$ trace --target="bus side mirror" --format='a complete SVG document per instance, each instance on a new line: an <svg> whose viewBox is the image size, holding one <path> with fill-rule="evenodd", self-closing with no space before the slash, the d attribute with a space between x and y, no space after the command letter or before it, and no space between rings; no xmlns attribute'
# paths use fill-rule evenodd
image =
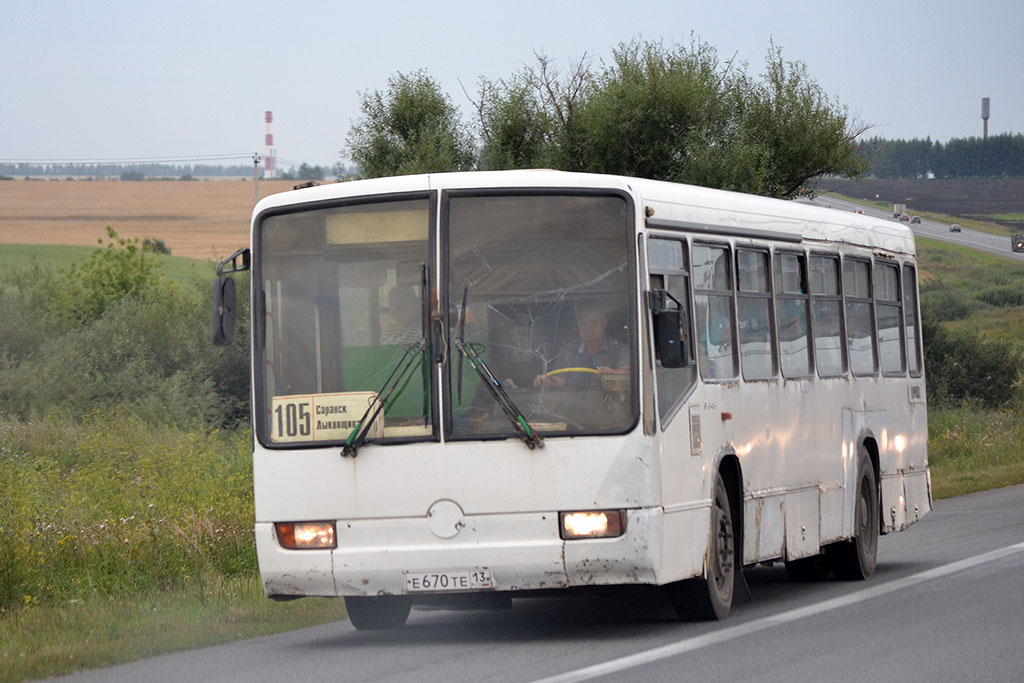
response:
<svg viewBox="0 0 1024 683"><path fill-rule="evenodd" d="M229 277L219 277L214 280L213 287L213 326L212 343L216 346L226 346L231 344L234 336L236 319L236 292L234 279Z"/></svg>
<svg viewBox="0 0 1024 683"><path fill-rule="evenodd" d="M219 263L216 268L217 276L213 284L213 312L212 325L213 329L212 342L214 346L226 346L231 344L234 336L236 319L236 290L233 278L223 276L227 274L249 270L251 265L251 253L249 248L241 248Z"/></svg>
<svg viewBox="0 0 1024 683"><path fill-rule="evenodd" d="M653 316L655 342L656 352L663 368L679 368L687 365L687 356L685 344L685 321L682 304L664 290L655 290L650 292L650 306Z"/></svg>

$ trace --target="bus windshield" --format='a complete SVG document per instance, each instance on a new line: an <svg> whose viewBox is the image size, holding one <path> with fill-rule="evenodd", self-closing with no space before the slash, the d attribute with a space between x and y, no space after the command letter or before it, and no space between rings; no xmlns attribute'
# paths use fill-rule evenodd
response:
<svg viewBox="0 0 1024 683"><path fill-rule="evenodd" d="M531 429L549 435L622 432L634 423L637 410L632 358L637 347L631 307L634 295L629 216L626 200L618 196L522 196L469 196L451 196L447 205L449 329L457 343L452 347L448 376L453 413L451 428L453 438L507 437L516 434L516 425L496 393L487 389L490 374L500 385ZM469 347L483 360L489 372L478 373L458 347Z"/></svg>
<svg viewBox="0 0 1024 683"><path fill-rule="evenodd" d="M267 217L259 224L255 242L260 258L261 301L256 310L254 330L256 337L257 432L264 443L285 445L306 442L345 442L374 402L387 396L388 405L378 413L366 433L368 439L426 437L435 435L424 335L426 314L425 275L431 252L429 244L430 201L424 198L302 211Z"/></svg>
<svg viewBox="0 0 1024 683"><path fill-rule="evenodd" d="M541 434L555 436L623 432L635 423L639 405L635 380L635 293L629 205L624 196L589 194L477 195L442 195L440 231L430 230L436 216L430 196L376 201L268 215L257 224L254 243L258 258L259 297L255 308L256 426L261 443L284 446L320 443L398 442L449 439L522 438L529 446L542 445Z"/></svg>

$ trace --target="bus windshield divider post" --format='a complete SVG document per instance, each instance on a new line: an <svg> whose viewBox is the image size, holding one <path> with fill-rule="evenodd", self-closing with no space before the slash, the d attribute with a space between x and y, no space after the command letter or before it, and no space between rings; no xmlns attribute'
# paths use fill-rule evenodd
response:
<svg viewBox="0 0 1024 683"><path fill-rule="evenodd" d="M466 357L470 364L476 371L512 425L517 435L530 449L543 448L543 440L530 425L483 360L472 346L460 338L456 338L455 344L460 353Z"/></svg>
<svg viewBox="0 0 1024 683"><path fill-rule="evenodd" d="M410 372L417 362L422 362L422 352L425 347L424 339L420 340L408 346L375 398L370 404L366 411L354 427L342 449L342 456L356 456L359 448L365 441L370 428L379 415L401 394L400 390L396 393L400 386L403 390Z"/></svg>

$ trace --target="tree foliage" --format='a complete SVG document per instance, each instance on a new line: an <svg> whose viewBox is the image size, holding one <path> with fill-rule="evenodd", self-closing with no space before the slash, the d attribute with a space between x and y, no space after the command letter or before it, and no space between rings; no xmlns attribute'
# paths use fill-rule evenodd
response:
<svg viewBox="0 0 1024 683"><path fill-rule="evenodd" d="M478 166L481 170L542 167L549 165L549 154L548 135L551 125L546 111L534 93L534 82L529 73L521 72L507 80L491 81L481 78L479 88L479 100L475 102L482 145L479 153Z"/></svg>
<svg viewBox="0 0 1024 683"><path fill-rule="evenodd" d="M461 121L458 110L433 78L422 70L408 75L398 74L390 78L386 92L377 91L361 94L362 117L352 126L347 138L349 154L364 176L373 177L471 169L475 161L474 140Z"/></svg>
<svg viewBox="0 0 1024 683"><path fill-rule="evenodd" d="M541 167L669 180L778 197L794 197L807 182L825 173L857 177L868 168L854 141L865 129L850 125L844 108L826 96L801 63L784 60L780 48L771 47L762 77L750 78L744 65L732 61L721 63L713 46L695 40L687 47L636 40L617 46L609 63L596 66L586 54L563 70L552 59L537 53L536 64L501 80L480 79L478 96L474 103L479 141L475 167L484 170ZM465 170L473 164L458 152L471 147L474 141L461 135L457 112L432 79L421 71L410 76L398 75L389 81L389 91L363 96L363 116L349 135L352 156L366 176L441 170Z"/></svg>

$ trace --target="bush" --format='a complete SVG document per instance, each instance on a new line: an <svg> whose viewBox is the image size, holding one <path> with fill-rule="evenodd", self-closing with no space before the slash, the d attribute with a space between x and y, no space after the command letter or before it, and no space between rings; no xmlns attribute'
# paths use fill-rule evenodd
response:
<svg viewBox="0 0 1024 683"><path fill-rule="evenodd" d="M158 271L159 265L153 256L140 246L138 239L130 240L120 237L109 225L106 229L109 241L106 247L95 249L87 260L60 271L58 276L48 288L46 303L51 312L64 319L85 323L97 319L103 312L107 305L127 297L140 295L153 290L159 282Z"/></svg>
<svg viewBox="0 0 1024 683"><path fill-rule="evenodd" d="M989 287L983 290L978 294L978 298L982 301L994 307L1009 307L1024 306L1024 292L1017 287L1010 285L1001 285Z"/></svg>
<svg viewBox="0 0 1024 683"><path fill-rule="evenodd" d="M144 420L170 425L206 428L235 425L248 419L249 393L248 328L246 284L240 281L238 341L231 347L213 347L210 342L211 291L208 281L181 283L158 276L153 258L115 235L116 248L98 249L88 260L58 274L39 268L8 274L0 284L0 314L5 323L5 334L0 335L0 413L27 419L54 411L71 414L128 409ZM86 303L75 306L76 295Z"/></svg>
<svg viewBox="0 0 1024 683"><path fill-rule="evenodd" d="M164 241L156 238L145 238L142 243L143 249L152 253L164 255L171 255L171 250L166 245Z"/></svg>
<svg viewBox="0 0 1024 683"><path fill-rule="evenodd" d="M930 309L922 308L922 327L929 398L933 402L953 402L976 399L991 406L1002 406L1014 397L1020 376L1020 354L1009 341L985 337L971 330L951 330L943 327L931 314Z"/></svg>
<svg viewBox="0 0 1024 683"><path fill-rule="evenodd" d="M927 309L929 314L939 321L951 321L964 319L976 311L982 304L963 289L948 287L944 287L941 282L922 290L921 297L922 309Z"/></svg>
<svg viewBox="0 0 1024 683"><path fill-rule="evenodd" d="M0 610L41 601L81 600L95 595L108 596L177 586L210 575L228 576L253 575L256 567L252 528L253 512L250 467L251 437L247 431L202 433L155 427L124 412L105 415L94 414L72 420L52 417L27 423L0 422Z"/></svg>

